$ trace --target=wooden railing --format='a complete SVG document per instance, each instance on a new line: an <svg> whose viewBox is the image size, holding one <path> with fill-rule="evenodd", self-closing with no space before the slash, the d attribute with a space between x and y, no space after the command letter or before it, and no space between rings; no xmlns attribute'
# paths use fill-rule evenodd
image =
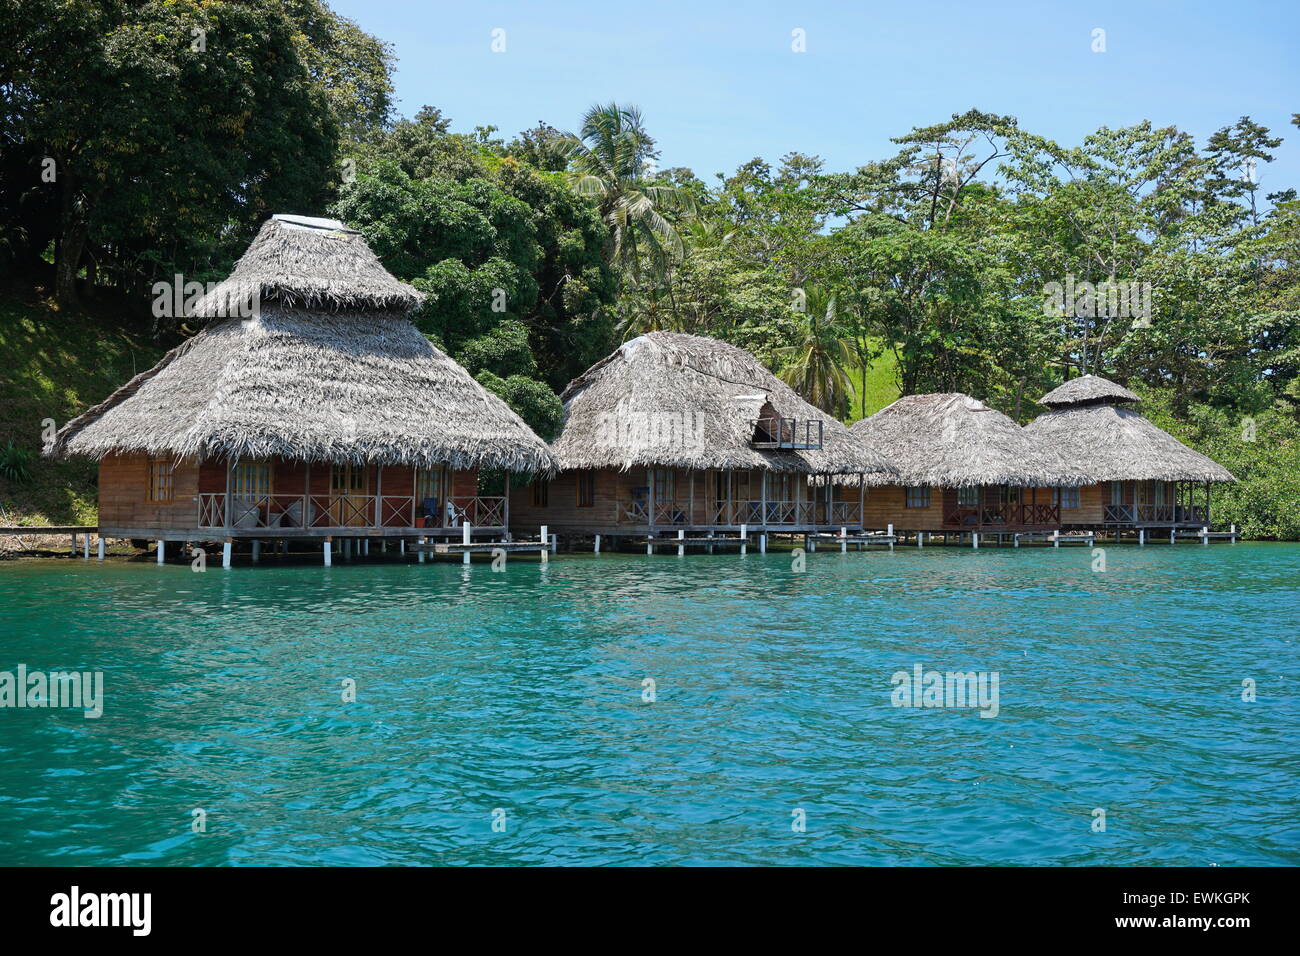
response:
<svg viewBox="0 0 1300 956"><path fill-rule="evenodd" d="M440 505L436 515L425 516L423 502L411 495L397 496L306 494L302 495L205 493L199 495L198 527L217 529L280 529L417 528L417 521L424 520L418 527L455 527L468 520L472 527L505 528L506 498L498 496L453 496Z"/></svg>
<svg viewBox="0 0 1300 956"><path fill-rule="evenodd" d="M944 525L948 527L961 528L1020 527L1054 527L1060 523L1060 510L1058 505L1046 503L1001 503L981 506L957 506L944 511Z"/></svg>
<svg viewBox="0 0 1300 956"><path fill-rule="evenodd" d="M656 501L654 512L654 525L661 526L692 524L727 527L746 525L753 527L856 526L861 523L861 505L857 502L831 502L828 518L826 501L810 502L745 500L726 502L697 503L693 511L683 502L672 499ZM621 523L650 524L648 501L638 497L624 500L619 509L619 518Z"/></svg>
<svg viewBox="0 0 1300 956"><path fill-rule="evenodd" d="M822 448L824 437L824 421L819 419L801 419L778 417L767 417L751 420L751 427L754 437L751 442L753 447L767 449L798 450L817 450Z"/></svg>
<svg viewBox="0 0 1300 956"><path fill-rule="evenodd" d="M1205 524L1209 518L1208 509L1203 506L1167 504L1107 504L1104 508L1104 523L1120 524L1157 523L1180 524Z"/></svg>

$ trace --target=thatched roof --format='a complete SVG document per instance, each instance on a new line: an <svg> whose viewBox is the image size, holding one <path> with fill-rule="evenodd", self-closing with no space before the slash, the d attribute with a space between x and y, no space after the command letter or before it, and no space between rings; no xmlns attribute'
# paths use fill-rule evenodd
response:
<svg viewBox="0 0 1300 956"><path fill-rule="evenodd" d="M160 456L259 458L276 456L307 461L492 468L529 472L551 472L556 462L549 449L505 403L478 384L463 368L437 349L404 317L420 295L388 274L358 234L328 220L328 229L278 216L264 226L230 281L261 281L264 296L258 316L216 321L59 431L46 454L92 456L136 452ZM363 310L347 309L348 303L365 303ZM289 303L315 303L319 309Z"/></svg>
<svg viewBox="0 0 1300 956"><path fill-rule="evenodd" d="M190 314L200 318L232 317L235 313L230 304L245 302L258 295L263 306L272 303L318 311L411 311L421 303L425 295L389 274L361 235L336 220L278 214L267 220L228 278L196 302Z"/></svg>
<svg viewBox="0 0 1300 956"><path fill-rule="evenodd" d="M1039 403L1047 407L1062 407L1102 403L1109 404L1136 403L1140 401L1139 396L1118 384L1096 375L1088 374L1073 379L1054 389L1039 399Z"/></svg>
<svg viewBox="0 0 1300 956"><path fill-rule="evenodd" d="M963 393L907 395L852 427L853 434L885 450L899 477L885 483L948 488L1006 484L1021 486L1079 485L1085 477L1070 466L1060 454L1036 441L1010 418Z"/></svg>
<svg viewBox="0 0 1300 956"><path fill-rule="evenodd" d="M276 456L309 461L496 468L536 472L553 471L554 459L547 447L503 401L486 390L401 316L351 313L326 314L269 308L257 319L218 322L167 354L157 366L139 375L61 429L47 454L80 454L98 458L111 453L141 452L161 456L258 458Z"/></svg>
<svg viewBox="0 0 1300 956"><path fill-rule="evenodd" d="M880 453L855 439L841 423L802 399L743 349L714 339L671 332L652 332L629 341L572 381L564 392L565 426L552 446L563 468L598 468L667 467L705 469L751 469L822 474L871 472L889 468ZM754 448L755 419L771 416L823 423L821 450L782 450Z"/></svg>
<svg viewBox="0 0 1300 956"><path fill-rule="evenodd" d="M1061 408L1046 412L1024 428L1037 442L1057 448L1073 468L1082 472L1089 483L1128 480L1193 481L1227 482L1237 480L1229 471L1205 456L1189 448L1132 409L1106 404L1094 404Z"/></svg>

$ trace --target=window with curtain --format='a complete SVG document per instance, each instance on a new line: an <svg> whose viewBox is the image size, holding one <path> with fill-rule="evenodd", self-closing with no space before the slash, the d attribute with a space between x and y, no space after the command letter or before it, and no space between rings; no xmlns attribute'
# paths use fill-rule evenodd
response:
<svg viewBox="0 0 1300 956"><path fill-rule="evenodd" d="M423 468L416 471L416 499L419 503L430 498L438 498L441 503L443 496L443 468L437 468L431 469Z"/></svg>
<svg viewBox="0 0 1300 956"><path fill-rule="evenodd" d="M595 502L595 473L591 471L579 471L577 475L577 507L593 507Z"/></svg>
<svg viewBox="0 0 1300 956"><path fill-rule="evenodd" d="M1052 504L1062 509L1078 509L1080 505L1080 489L1076 487L1054 487L1052 493Z"/></svg>
<svg viewBox="0 0 1300 956"><path fill-rule="evenodd" d="M540 478L535 480L532 485L532 505L535 507L547 507L549 504L549 481Z"/></svg>
<svg viewBox="0 0 1300 956"><path fill-rule="evenodd" d="M232 468L230 482L232 493L243 496L255 496L270 495L272 486L271 466L268 462L250 461L240 461Z"/></svg>
<svg viewBox="0 0 1300 956"><path fill-rule="evenodd" d="M174 463L169 460L151 459L149 463L149 475L148 500L152 502L172 502L174 495Z"/></svg>
<svg viewBox="0 0 1300 956"><path fill-rule="evenodd" d="M672 500L675 489L675 472L670 469L654 469L654 491L656 500Z"/></svg>
<svg viewBox="0 0 1300 956"><path fill-rule="evenodd" d="M979 486L972 486L968 487L962 487L957 490L957 503L959 507L978 507L980 503L980 492L981 490Z"/></svg>
<svg viewBox="0 0 1300 956"><path fill-rule="evenodd" d="M927 486L909 486L905 488L905 506L908 508L927 508L930 504L930 488Z"/></svg>

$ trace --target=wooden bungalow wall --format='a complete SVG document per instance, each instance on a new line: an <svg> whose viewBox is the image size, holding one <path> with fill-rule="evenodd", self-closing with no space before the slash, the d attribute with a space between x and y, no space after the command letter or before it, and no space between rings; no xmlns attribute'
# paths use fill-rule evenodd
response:
<svg viewBox="0 0 1300 956"><path fill-rule="evenodd" d="M98 522L101 528L126 529L188 530L196 526L198 518L198 497L201 485L201 471L199 463L189 458L176 464L173 471L173 496L170 502L152 502L148 500L149 478L149 457L141 454L108 455L101 460L99 470L99 511ZM222 473L222 490L224 490L224 467Z"/></svg>
<svg viewBox="0 0 1300 956"><path fill-rule="evenodd" d="M146 537L149 531L169 532L198 531L199 494L223 494L226 490L227 470L224 460L209 459L199 462L189 459L175 463L173 470L173 497L169 502L153 502L148 499L150 457L142 454L108 455L99 464L99 526L106 531L130 532L134 536ZM312 464L309 473L306 463L290 460L274 460L271 491L272 495L299 496L305 493L323 497L329 497L331 469L326 463ZM384 498L414 495L416 469L409 466L384 466L382 473L382 487L376 488L376 469L373 465L369 471L367 494L374 495L378 489ZM451 472L450 494L455 497L469 497L477 494L478 476L476 471ZM213 529L204 529L209 536Z"/></svg>

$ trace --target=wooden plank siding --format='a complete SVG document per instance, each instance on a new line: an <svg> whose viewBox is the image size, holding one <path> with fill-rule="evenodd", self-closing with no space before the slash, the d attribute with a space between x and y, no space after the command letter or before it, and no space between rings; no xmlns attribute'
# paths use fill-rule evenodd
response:
<svg viewBox="0 0 1300 956"><path fill-rule="evenodd" d="M189 459L175 463L173 470L173 494L171 502L149 501L149 457L143 454L107 455L99 465L99 525L103 534L125 537L149 537L151 532L173 540L188 532L196 540L219 538L222 528L199 527L200 513L199 496L224 494L227 487L227 466L225 460L207 459L200 462ZM271 496L331 496L331 465L278 459L272 461ZM385 498L411 498L415 493L416 469L409 466L383 466L381 485L378 465L368 468L366 494L373 495L378 491ZM472 497L478 494L478 470L450 472L448 483L453 497ZM401 505L395 502L385 515L384 528L408 528L419 533L408 516L419 513L419 503ZM277 528L266 528L263 536L274 538ZM282 510L285 502L274 499L273 510ZM237 531L252 535L259 530L244 528ZM309 529L292 529L300 535Z"/></svg>
<svg viewBox="0 0 1300 956"><path fill-rule="evenodd" d="M99 465L99 525L103 534L111 534L113 529L135 529L148 528L177 531L196 527L198 520L198 499L201 469L196 461L189 459L174 463L172 500L165 502L153 502L148 499L150 458L142 453L104 456ZM224 489L224 468L221 482Z"/></svg>
<svg viewBox="0 0 1300 956"><path fill-rule="evenodd" d="M644 534L648 526L648 519L632 520L624 513L632 501L634 489L644 489L648 500L651 483L649 469L636 467L626 471L613 469L563 471L548 481L546 506L534 505L533 483L512 485L510 500L512 525L528 530L545 525L549 531L560 533ZM733 527L737 525L712 525L715 506L726 501L726 471L667 469L673 472L673 501L677 509L686 513L687 521L673 527ZM817 502L825 502L826 488L810 486L805 480L795 480L795 500L808 503L815 493ZM591 506L578 506L578 483L580 474L594 474L594 497ZM858 504L858 487L854 486L832 492L832 500ZM661 508L656 510L655 525L662 528L672 525ZM759 500L758 483L761 474L752 472L753 490L747 499ZM732 502L739 501L736 482L733 477ZM779 531L790 526L773 525L773 530ZM769 501L775 500L769 490ZM722 483L719 495L719 475Z"/></svg>

